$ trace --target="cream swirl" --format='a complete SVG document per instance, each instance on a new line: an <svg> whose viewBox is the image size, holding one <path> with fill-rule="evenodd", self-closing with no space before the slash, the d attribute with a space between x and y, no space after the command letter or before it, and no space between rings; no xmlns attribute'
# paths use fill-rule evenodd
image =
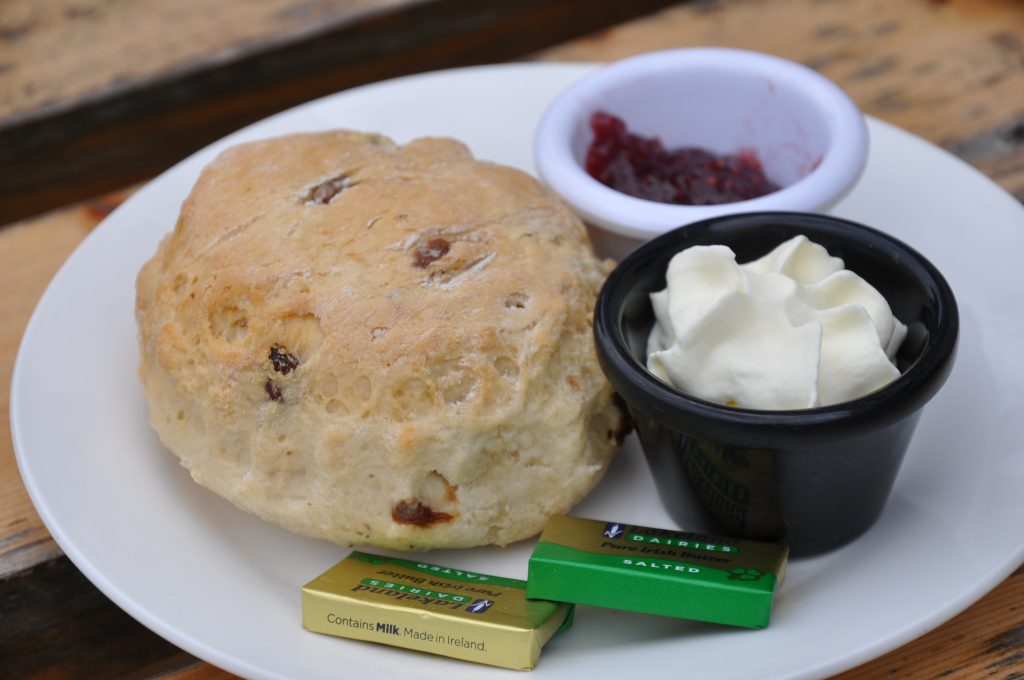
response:
<svg viewBox="0 0 1024 680"><path fill-rule="evenodd" d="M844 262L802 235L784 242L759 259L739 266L732 250L724 246L694 246L674 255L666 272L667 288L651 295L656 321L648 340L648 369L657 377L686 393L708 401L754 409L789 410L831 405L854 399L879 389L900 375L893 359L908 330L893 314L885 298L861 277L844 268Z"/></svg>

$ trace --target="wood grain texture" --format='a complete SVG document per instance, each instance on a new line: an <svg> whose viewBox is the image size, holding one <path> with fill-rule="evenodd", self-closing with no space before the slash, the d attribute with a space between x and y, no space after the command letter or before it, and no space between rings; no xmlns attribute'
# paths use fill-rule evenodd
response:
<svg viewBox="0 0 1024 680"><path fill-rule="evenodd" d="M873 680L881 677L920 680L935 678L999 678L1005 680L1024 678L1024 569L1018 569L1014 574L974 605L935 630L888 654L840 675L834 676L835 680Z"/></svg>
<svg viewBox="0 0 1024 680"><path fill-rule="evenodd" d="M19 678L99 678L150 677L196 664L194 658L156 635L115 606L82 575L65 556L0 581L0 611L4 612L3 633L0 637L0 677Z"/></svg>
<svg viewBox="0 0 1024 680"><path fill-rule="evenodd" d="M197 149L249 123L299 103L360 84L428 70L518 58L530 52L671 4L671 0L426 0L412 1L328 0L202 3L198 0L148 0L137 2L78 0L70 15L63 0L15 0L0 24L0 46L8 46L7 63L0 57L0 101L7 101L8 118L0 114L0 169L18 168L18 172L0 172L0 224L151 177ZM79 60L89 63L85 87L66 83L69 73L79 77ZM63 12L38 11L49 19L33 19L37 7L63 6ZM20 73L37 60L42 61L24 81ZM48 96L36 98L35 90L46 90Z"/></svg>
<svg viewBox="0 0 1024 680"><path fill-rule="evenodd" d="M10 0L0 5L0 70L3 86L0 90L0 119L4 127L80 106L82 101L113 96L130 90L149 79L190 75L209 69L211 61L225 63L247 53L303 41L307 36L357 22L367 16L417 4L418 0L265 0L253 3L194 0L52 0Z"/></svg>
<svg viewBox="0 0 1024 680"><path fill-rule="evenodd" d="M160 677L166 680L230 680L238 677L234 675L216 667L202 662L197 662L189 666L174 672L170 672Z"/></svg>
<svg viewBox="0 0 1024 680"><path fill-rule="evenodd" d="M0 290L6 291L0 298L0 419L0 579L55 557L61 554L33 508L19 474L11 444L9 401L11 375L14 361L25 327L38 300L61 264L88 233L129 192L125 191L0 230Z"/></svg>

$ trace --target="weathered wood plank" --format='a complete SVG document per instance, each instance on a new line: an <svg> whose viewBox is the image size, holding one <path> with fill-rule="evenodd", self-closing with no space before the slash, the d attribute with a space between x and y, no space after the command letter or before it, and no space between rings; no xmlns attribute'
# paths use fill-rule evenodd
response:
<svg viewBox="0 0 1024 680"><path fill-rule="evenodd" d="M38 300L60 265L95 225L129 192L126 191L0 230L0 289L6 293L0 297L0 425L0 579L61 554L36 513L22 484L12 449L9 414L10 383L14 360L25 327Z"/></svg>
<svg viewBox="0 0 1024 680"><path fill-rule="evenodd" d="M3 76L0 92L0 119L5 127L80 106L83 100L103 98L134 89L138 83L170 74L185 75L202 72L217 62L227 62L246 54L304 40L309 35L362 21L369 16L417 4L423 0L265 0L255 3L196 0L65 0L9 0L0 6L0 72Z"/></svg>
<svg viewBox="0 0 1024 680"><path fill-rule="evenodd" d="M38 81L14 82L24 63L0 60L0 100L8 100L9 117L0 119L0 224L151 177L200 147L244 125L298 103L364 83L427 70L517 58L536 50L668 5L671 0L434 0L387 2L369 11L369 2L273 2L264 10L261 3L206 3L190 0L180 8L177 0L147 0L138 11L126 9L133 2L77 0L78 11L67 23L105 22L95 39L113 41L113 49L94 44L91 31L83 29L67 37L56 29L36 39L31 18L7 18L0 22L0 44L14 50L23 42L36 40L28 54L43 59L42 71L33 71ZM54 84L79 71L74 53L101 55L88 89ZM233 25L251 22L259 28L247 42ZM38 100L23 93L26 88L45 89L53 98ZM171 51L175 59L155 59L151 45ZM19 0L13 7L30 16L31 0ZM187 50L178 43L192 41L198 44ZM53 67L47 55L61 55ZM224 4L233 9L202 10ZM102 11L79 16L92 7ZM217 41L221 31L230 39ZM70 47L55 41L69 39ZM4 71L2 63L16 63Z"/></svg>
<svg viewBox="0 0 1024 680"><path fill-rule="evenodd" d="M1024 569L1018 571L972 607L930 633L880 658L837 676L834 680L872 680L883 677L923 680L927 678L979 678L983 677L1020 678L1024 672Z"/></svg>
<svg viewBox="0 0 1024 680"><path fill-rule="evenodd" d="M0 641L0 676L10 678L101 678L150 677L196 664L194 658L153 633L115 606L87 580L65 556L6 579L0 579L0 609L3 613Z"/></svg>
<svg viewBox="0 0 1024 680"><path fill-rule="evenodd" d="M169 680L230 680L237 677L230 673L206 663L197 661L196 662L180 670L167 673L168 674L159 677Z"/></svg>

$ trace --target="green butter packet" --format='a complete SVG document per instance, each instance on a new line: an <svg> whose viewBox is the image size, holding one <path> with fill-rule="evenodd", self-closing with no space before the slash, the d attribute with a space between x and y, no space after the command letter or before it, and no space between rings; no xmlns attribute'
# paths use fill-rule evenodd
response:
<svg viewBox="0 0 1024 680"><path fill-rule="evenodd" d="M589 605L762 629L769 623L774 593L783 580L789 547L780 545L557 515L548 522L530 558L526 597Z"/></svg>

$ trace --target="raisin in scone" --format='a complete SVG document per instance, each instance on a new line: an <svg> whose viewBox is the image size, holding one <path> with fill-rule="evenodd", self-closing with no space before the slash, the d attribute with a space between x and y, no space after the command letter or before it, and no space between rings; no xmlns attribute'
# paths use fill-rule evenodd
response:
<svg viewBox="0 0 1024 680"><path fill-rule="evenodd" d="M422 138L400 147L384 136L335 131L270 139L228 149L206 168L184 204L176 226L138 276L137 301L142 380L153 427L198 482L252 513L299 533L343 543L410 549L506 544L536 534L550 515L567 511L599 481L621 437L624 418L596 361L591 332L592 306L611 264L595 258L582 225L559 200L521 171L475 160L463 145L450 139Z"/></svg>

